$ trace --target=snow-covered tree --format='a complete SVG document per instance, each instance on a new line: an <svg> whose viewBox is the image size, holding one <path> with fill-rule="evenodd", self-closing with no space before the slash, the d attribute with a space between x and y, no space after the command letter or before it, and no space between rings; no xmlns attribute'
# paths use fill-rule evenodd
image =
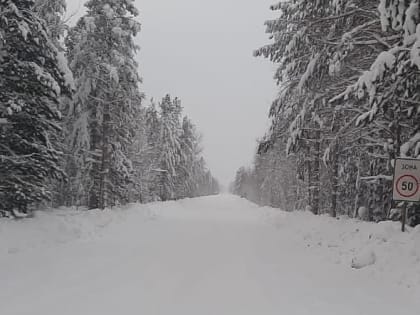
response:
<svg viewBox="0 0 420 315"><path fill-rule="evenodd" d="M69 118L72 122L70 136L68 140L77 163L88 178L83 185L83 189L89 192L87 203L90 208L102 208L127 201L128 187L131 181L132 171L132 164L128 157L128 151L134 136L133 131L142 97L138 87L140 81L134 56L137 49L133 39L140 30L140 25L134 18L139 14L133 2L129 0L118 1L108 0L91 0L86 3L87 12L70 31L66 43L69 50L70 65L76 79L77 91L74 101L69 109ZM82 174L76 170L73 175L77 178Z"/></svg>
<svg viewBox="0 0 420 315"><path fill-rule="evenodd" d="M64 173L59 166L59 161L62 153L58 150L57 138L61 132L59 123L61 116L59 109L59 99L63 96L70 96L72 88L72 81L66 81L69 77L65 59L58 51L48 34L45 23L34 12L34 2L30 0L0 0L0 151L0 209L12 212L28 212L29 206L35 203L50 199L52 194L48 187L48 178L64 178Z"/></svg>
<svg viewBox="0 0 420 315"><path fill-rule="evenodd" d="M146 109L144 121L145 131L145 145L141 159L142 169L141 173L142 185L146 191L143 200L150 201L158 200L160 191L159 186L160 185L159 181L161 173L160 168L160 160L161 146L160 148L161 123L160 116L153 99L150 106Z"/></svg>
<svg viewBox="0 0 420 315"><path fill-rule="evenodd" d="M154 102L145 110L144 123L139 139L138 145L135 150L137 153L134 162L136 177L135 181L137 182L134 195L141 191L141 202L157 200L170 200L218 193L219 187L217 182L208 170L204 159L201 154L201 138L192 121L186 117L182 118L182 107L179 99L166 95L159 104L159 110L157 110Z"/></svg>
<svg viewBox="0 0 420 315"><path fill-rule="evenodd" d="M46 24L48 32L51 38L57 47L61 47L59 40L64 34L66 27L65 23L63 19L66 9L66 0L34 0L35 3L33 9L38 17L44 20Z"/></svg>
<svg viewBox="0 0 420 315"><path fill-rule="evenodd" d="M175 198L175 185L177 173L177 168L181 159L181 146L180 142L181 128L181 124L180 120L182 107L181 109L180 101L176 98L172 100L170 95L166 95L162 100L160 104L161 114L160 148L159 163L159 169L154 170L159 173L159 187L161 200L169 200Z"/></svg>
<svg viewBox="0 0 420 315"><path fill-rule="evenodd" d="M374 54L374 58L364 72L352 80L350 85L340 94L330 101L335 102L345 100L350 100L361 104L362 109L357 118L357 124L375 129L376 135L371 142L375 143L377 148L376 152L370 152L383 156L378 172L367 178L371 181L381 182L385 189L380 189L375 194L375 198L380 200L386 193L389 201L393 168L393 159L400 156L418 158L420 153L419 84L420 56L420 18L419 1L415 0L407 1L390 1L380 0L378 7L382 29L379 36L384 44L383 49L379 50ZM413 208L410 218L420 223L420 211Z"/></svg>
<svg viewBox="0 0 420 315"><path fill-rule="evenodd" d="M182 129L180 137L180 161L177 168L176 191L177 196L181 198L190 197L194 197L197 192L199 183L198 182L202 171L201 164L198 163L201 157L200 138L196 131L195 127L190 119L185 116L182 123Z"/></svg>
<svg viewBox="0 0 420 315"><path fill-rule="evenodd" d="M306 202L316 214L327 207L333 217L341 207L338 206L346 187L356 185L355 177L348 176L351 182L340 181L344 174L355 167L349 168L344 167L349 155L348 147L355 144L351 138L360 131L356 123L357 117L361 111L358 104L351 102L334 103L329 101L337 94L341 92L349 82L368 67L373 60L376 52L394 42L395 38L386 34L381 34L380 23L377 12L378 1L374 0L366 1L342 1L328 0L319 2L290 0L278 3L271 8L279 13L279 18L267 22L267 30L273 42L257 51L255 55L263 55L279 65L275 78L280 88L279 96L273 104L270 113L273 123L267 143L269 149L277 142L287 141L287 151L295 159L298 178L303 179L307 186ZM374 134L374 130L363 130L365 137L358 145L369 145L368 136Z"/></svg>

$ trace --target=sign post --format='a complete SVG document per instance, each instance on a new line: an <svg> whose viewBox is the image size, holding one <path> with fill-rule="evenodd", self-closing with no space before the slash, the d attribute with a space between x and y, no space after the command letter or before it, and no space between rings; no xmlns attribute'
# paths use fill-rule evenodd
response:
<svg viewBox="0 0 420 315"><path fill-rule="evenodd" d="M416 202L420 202L420 160L418 159L399 158L395 160L394 174L393 185L393 201ZM407 208L405 204L403 208L402 219L402 231L405 232L405 227L407 212Z"/></svg>

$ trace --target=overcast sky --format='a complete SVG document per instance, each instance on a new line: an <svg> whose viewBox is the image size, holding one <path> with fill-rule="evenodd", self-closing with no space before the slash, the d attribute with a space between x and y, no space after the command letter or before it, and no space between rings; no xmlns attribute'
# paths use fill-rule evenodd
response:
<svg viewBox="0 0 420 315"><path fill-rule="evenodd" d="M273 17L268 7L276 0L135 0L137 7L140 11L139 21L142 25L142 31L136 40L142 50L138 53L139 71L144 80L143 89L148 99L152 97L159 101L166 93L180 97L185 112L195 123L203 136L204 155L214 175L225 185L232 180L237 169L243 165L249 165L252 161L257 139L263 135L268 126L267 112L275 94L273 75L274 67L268 61L252 56L253 50L267 43L269 39L265 33L264 21ZM74 12L82 0L67 0L69 12Z"/></svg>

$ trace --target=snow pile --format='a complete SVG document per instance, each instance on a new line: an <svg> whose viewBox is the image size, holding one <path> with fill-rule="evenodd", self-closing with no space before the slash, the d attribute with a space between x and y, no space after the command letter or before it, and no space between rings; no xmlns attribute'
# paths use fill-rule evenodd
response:
<svg viewBox="0 0 420 315"><path fill-rule="evenodd" d="M361 269L368 266L375 264L376 260L376 256L375 252L371 249L367 249L361 252L352 259L352 263L351 264L352 268L357 269Z"/></svg>
<svg viewBox="0 0 420 315"><path fill-rule="evenodd" d="M390 222L372 223L341 217L336 219L325 216L316 216L307 212L296 212L292 213L284 213L273 220L280 231L299 246L304 246L312 253L322 257L329 263L341 265L349 269L353 268L357 272L362 273L366 276L384 280L390 283L396 283L405 287L420 289L420 226L405 233L401 233L401 224L397 222Z"/></svg>
<svg viewBox="0 0 420 315"><path fill-rule="evenodd" d="M150 217L150 213L146 207L140 211L136 211L131 207L123 209L116 209L106 211L96 210L88 211L65 208L46 211L40 211L36 212L34 218L29 218L20 220L6 219L0 219L0 257L5 254L13 254L26 251L47 248L53 248L59 245L81 240L94 240L106 235L112 227L117 226L125 221L128 215L132 217L139 217L146 219Z"/></svg>

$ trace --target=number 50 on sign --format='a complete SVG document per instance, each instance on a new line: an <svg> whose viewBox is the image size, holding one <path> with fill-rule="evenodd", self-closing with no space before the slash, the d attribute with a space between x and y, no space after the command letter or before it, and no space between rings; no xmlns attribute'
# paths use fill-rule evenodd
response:
<svg viewBox="0 0 420 315"><path fill-rule="evenodd" d="M393 185L393 199L397 201L420 202L420 160L412 159L397 159L395 162L394 178Z"/></svg>

